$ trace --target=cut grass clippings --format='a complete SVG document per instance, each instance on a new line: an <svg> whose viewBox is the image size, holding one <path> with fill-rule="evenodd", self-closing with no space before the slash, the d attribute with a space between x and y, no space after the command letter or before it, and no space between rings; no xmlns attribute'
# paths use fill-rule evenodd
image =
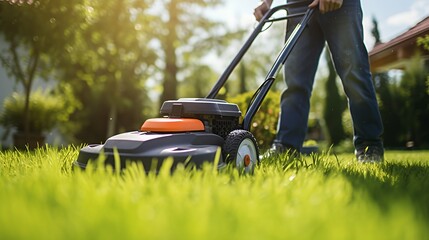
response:
<svg viewBox="0 0 429 240"><path fill-rule="evenodd" d="M352 154L334 155L328 153L307 156L297 160L284 155L263 160L252 175L244 175L231 168L219 172L209 165L200 170L186 170L180 167L172 175L166 164L159 174L146 173L136 165L131 166L120 174L108 168L86 171L71 171L72 163L77 158L78 148L70 147L59 149L48 147L31 151L0 151L0 239L402 239L429 239L429 151L387 151L385 164L358 164Z"/></svg>

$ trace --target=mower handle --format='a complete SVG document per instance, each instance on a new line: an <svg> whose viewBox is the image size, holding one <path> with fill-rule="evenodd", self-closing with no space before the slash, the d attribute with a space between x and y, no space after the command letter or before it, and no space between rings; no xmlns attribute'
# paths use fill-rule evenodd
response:
<svg viewBox="0 0 429 240"><path fill-rule="evenodd" d="M249 102L248 108L244 117L242 125L243 129L250 131L251 123L254 116L260 107L264 99L271 87L275 80L275 76L276 76L281 66L283 65L290 54L293 48L302 34L307 25L311 18L315 10L314 8L308 8L304 16L287 39L285 44L281 51L267 75L264 82L255 93L252 98L251 104Z"/></svg>
<svg viewBox="0 0 429 240"><path fill-rule="evenodd" d="M303 1L295 2L279 5L268 10L259 22L259 23L246 41L241 48L238 53L227 67L215 84L209 93L205 98L214 99L220 90L224 85L231 74L241 60L244 55L248 50L258 35L261 33L265 23L281 21L289 19L298 17L305 16L301 22L298 26L304 26L301 31L297 34L292 34L290 38L296 38L296 40L291 43L293 44L288 44L289 41L287 41L280 55L285 51L285 48L289 48L288 53L292 49L297 39L300 35L302 31L307 24L308 20L310 19L314 9L309 9L304 13L289 14L284 17L275 18L271 18L275 13L281 10L286 10L293 8L307 6L313 1L310 0L308 1Z"/></svg>

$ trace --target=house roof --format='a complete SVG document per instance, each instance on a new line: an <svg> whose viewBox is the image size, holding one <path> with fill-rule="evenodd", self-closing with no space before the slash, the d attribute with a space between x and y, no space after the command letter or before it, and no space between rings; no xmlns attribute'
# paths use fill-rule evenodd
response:
<svg viewBox="0 0 429 240"><path fill-rule="evenodd" d="M429 16L427 17L421 21L404 33L396 37L388 42L384 43L377 44L370 52L370 56L373 55L399 44L407 40L416 38L425 34L429 34Z"/></svg>
<svg viewBox="0 0 429 240"><path fill-rule="evenodd" d="M419 49L416 45L416 39L421 36L424 36L429 33L429 16L428 16L422 20L414 26L409 29L405 32L385 43L381 43L376 45L369 53L372 71L385 70L391 68L401 68L402 64L404 60L412 56Z"/></svg>

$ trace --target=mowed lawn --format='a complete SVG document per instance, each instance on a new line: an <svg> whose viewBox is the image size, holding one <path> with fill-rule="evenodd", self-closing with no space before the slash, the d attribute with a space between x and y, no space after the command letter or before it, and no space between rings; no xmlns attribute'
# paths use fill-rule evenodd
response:
<svg viewBox="0 0 429 240"><path fill-rule="evenodd" d="M385 164L357 164L351 154L336 154L325 153L305 157L300 160L293 160L285 156L265 159L252 175L244 175L233 169L227 169L220 172L208 165L202 170L187 170L180 168L171 175L167 164L158 175L145 173L137 166L132 166L120 174L112 170L71 171L72 161L77 158L78 148L70 147L64 149L44 148L32 152L0 151L0 239L306 239L429 239L429 151L387 151Z"/></svg>

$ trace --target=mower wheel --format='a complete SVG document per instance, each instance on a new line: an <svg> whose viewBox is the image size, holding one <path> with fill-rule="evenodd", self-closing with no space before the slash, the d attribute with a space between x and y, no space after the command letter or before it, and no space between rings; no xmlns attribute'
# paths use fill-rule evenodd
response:
<svg viewBox="0 0 429 240"><path fill-rule="evenodd" d="M247 173L252 173L255 167L259 162L259 151L257 143L255 138L251 132L245 130L239 129L241 130L235 130L229 133L226 138L225 142L223 146L223 155L226 163L234 163L239 170L243 170Z"/></svg>

